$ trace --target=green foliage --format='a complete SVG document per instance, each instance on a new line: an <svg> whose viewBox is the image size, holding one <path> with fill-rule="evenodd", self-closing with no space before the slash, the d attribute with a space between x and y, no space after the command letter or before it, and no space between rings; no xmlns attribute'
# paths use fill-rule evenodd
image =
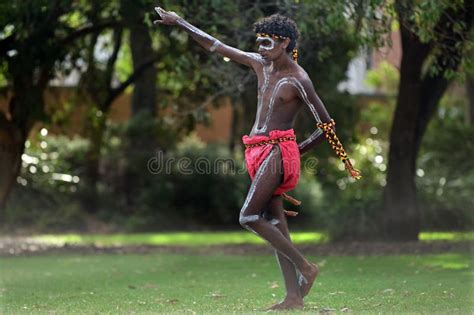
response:
<svg viewBox="0 0 474 315"><path fill-rule="evenodd" d="M5 62L4 61L0 61L0 88L2 88L8 85L7 79L5 74L6 72L6 68L7 66Z"/></svg>
<svg viewBox="0 0 474 315"><path fill-rule="evenodd" d="M47 130L43 128L34 134L26 144L25 152L22 157L22 165L21 172L17 179L18 184L14 189L6 214L6 228L33 227L39 230L60 231L72 229L76 230L84 227L85 219L84 213L79 202L78 195L82 187L83 174L82 173L84 157L88 146L88 142L78 137L71 139L64 136L47 136Z"/></svg>
<svg viewBox="0 0 474 315"><path fill-rule="evenodd" d="M40 187L48 187L53 191L61 192L65 193L69 192L73 193L77 191L80 181L81 174L80 170L82 166L86 151L89 145L87 141L79 137L69 138L65 136L47 136L47 129L43 128L26 143L26 149L23 158L23 165L22 172L20 176L22 183L25 179L27 186L30 185L35 189L40 189Z"/></svg>
<svg viewBox="0 0 474 315"><path fill-rule="evenodd" d="M449 95L443 99L437 116L430 125L423 143L419 159L417 183L421 192L423 222L426 228L438 228L449 229L455 227L470 229L474 226L474 201L472 194L474 187L474 165L471 154L474 148L474 127L470 125L464 125L462 109L465 105L463 102L456 104L456 99Z"/></svg>
<svg viewBox="0 0 474 315"><path fill-rule="evenodd" d="M207 227L211 228L217 226L238 228L238 214L250 185L250 179L245 168L242 155L233 156L225 145L206 145L193 134L177 143L175 149L162 151L171 144L159 144L153 149L142 145L162 132L153 119L139 116L125 124L109 125L106 132L100 167L101 176L97 185L99 200L97 218L125 231L152 230L157 228L166 229ZM84 166L87 162L89 142L79 137L72 139L64 136L46 135L46 128L42 130L27 143L21 176L10 205L7 219L11 227L32 227L38 230L74 230L83 228L86 220L88 189L85 185L88 181ZM296 226L307 227L321 215L317 210L322 198L321 189L311 176L303 175L295 196L303 201L304 208L294 209L302 214L293 222ZM157 172L156 166L163 167ZM151 164L153 158L159 159ZM166 138L163 133L159 138ZM168 133L169 138L174 137Z"/></svg>
<svg viewBox="0 0 474 315"><path fill-rule="evenodd" d="M399 81L399 71L392 65L386 61L382 61L378 66L378 67L367 72L365 83L369 86L376 88L380 92L386 95L395 95L397 92Z"/></svg>
<svg viewBox="0 0 474 315"><path fill-rule="evenodd" d="M325 187L325 195L323 207L324 221L332 240L347 239L372 239L379 231L379 225L381 205L381 198L386 177L388 145L385 136L387 132L384 128L384 121L378 123L375 119L370 121L370 125L362 126L357 135L361 140L349 154L354 166L362 172L362 179L357 181L347 174L341 161L336 156L329 159L330 163L327 174L328 182ZM371 104L363 109L362 117L375 116L384 106L380 104ZM387 114L384 118L389 117Z"/></svg>
<svg viewBox="0 0 474 315"><path fill-rule="evenodd" d="M301 206L294 206L284 201L284 209L291 210L299 213L295 218L286 216L291 227L306 229L313 231L317 229L322 230L326 229L323 219L325 209L322 207L324 194L321 185L310 172L305 172L304 166L297 186L294 191L288 192L289 195L301 201Z"/></svg>

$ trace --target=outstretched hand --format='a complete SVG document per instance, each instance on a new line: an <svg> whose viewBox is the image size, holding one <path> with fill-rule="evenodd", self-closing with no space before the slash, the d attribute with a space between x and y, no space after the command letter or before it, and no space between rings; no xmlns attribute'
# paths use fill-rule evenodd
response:
<svg viewBox="0 0 474 315"><path fill-rule="evenodd" d="M161 19L162 20L157 20L153 21L153 25L154 24L175 25L177 20L180 19L180 15L179 17L175 12L171 11L167 11L163 9L160 7L155 7L155 11L160 15Z"/></svg>

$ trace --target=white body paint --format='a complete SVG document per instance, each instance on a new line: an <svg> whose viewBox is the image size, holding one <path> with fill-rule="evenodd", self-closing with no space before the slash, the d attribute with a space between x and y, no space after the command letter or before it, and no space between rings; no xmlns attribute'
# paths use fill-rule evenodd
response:
<svg viewBox="0 0 474 315"><path fill-rule="evenodd" d="M248 52L244 52L246 56L262 64L263 66L264 62L264 61L260 54L256 53Z"/></svg>
<svg viewBox="0 0 474 315"><path fill-rule="evenodd" d="M317 128L316 131L311 134L309 138L304 141L300 144L300 150L302 150L315 139L321 135L322 133L323 135L323 130L322 130L319 128Z"/></svg>
<svg viewBox="0 0 474 315"><path fill-rule="evenodd" d="M222 44L219 40L215 40L213 44L212 45L211 47L210 45L209 51L213 52Z"/></svg>
<svg viewBox="0 0 474 315"><path fill-rule="evenodd" d="M281 222L277 219L271 219L273 220L269 221L270 224L275 225L279 224Z"/></svg>
<svg viewBox="0 0 474 315"><path fill-rule="evenodd" d="M175 22L179 25L189 30L190 32L205 38L211 41L213 43L212 44L209 49L213 53L221 43L220 41L206 33L189 23L183 19L179 19Z"/></svg>
<svg viewBox="0 0 474 315"><path fill-rule="evenodd" d="M264 238L259 234L252 228L246 223L253 222L258 221L262 217L259 215L253 215L245 216L244 213L248 206L255 192L256 187L259 183L263 174L267 168L270 160L273 156L276 151L272 150L262 163L253 180L250 189L243 206L240 212L239 223L245 228L256 235L264 239L271 245L272 245L269 241ZM280 223L279 219L273 219L269 222L272 226ZM280 253L284 256L296 266L296 265L291 259L291 258L281 251Z"/></svg>
<svg viewBox="0 0 474 315"><path fill-rule="evenodd" d="M307 96L307 94L303 86L302 85L296 78L292 77L293 80L292 81L290 84L294 85L297 89L302 97L305 103L307 104L311 111L317 122L322 122L319 116L315 107L309 100Z"/></svg>
<svg viewBox="0 0 474 315"><path fill-rule="evenodd" d="M275 99L281 87L286 84L290 84L296 88L301 98L304 102L310 109L314 117L317 122L322 122L319 116L315 107L309 100L306 92L299 80L292 76L288 77L281 78L275 85L273 89L269 103L268 108L263 126L259 128L258 125L260 121L260 117L262 109L263 96L266 91L268 87L269 80L268 71L268 67L265 65L263 65L263 70L264 82L261 89L259 91L258 96L257 115L255 123L252 129L252 133L262 133L266 131L272 115ZM305 141L306 144L315 138L320 135L321 130L319 129L311 135L311 138Z"/></svg>
<svg viewBox="0 0 474 315"><path fill-rule="evenodd" d="M255 192L255 187L259 182L262 175L265 171L268 165L270 159L273 155L275 151L271 151L270 153L265 159L262 163L257 172L251 185L250 189L243 206L240 212L240 216L239 221L242 224L249 222L257 221L260 217L259 215L255 215L245 216L244 213L248 206Z"/></svg>
<svg viewBox="0 0 474 315"><path fill-rule="evenodd" d="M261 87L258 91L257 113L255 122L252 128L252 133L255 133L259 131L258 124L260 120L260 117L262 108L263 96L267 89L269 84L269 75L268 73L270 69L268 68L273 67L273 63L269 66L264 63L263 58L262 58L258 61L262 64L263 70L263 75L264 81Z"/></svg>

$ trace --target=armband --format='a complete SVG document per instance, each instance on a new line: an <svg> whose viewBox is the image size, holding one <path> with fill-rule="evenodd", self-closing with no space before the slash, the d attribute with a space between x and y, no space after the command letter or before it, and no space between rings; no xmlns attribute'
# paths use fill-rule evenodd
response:
<svg viewBox="0 0 474 315"><path fill-rule="evenodd" d="M208 50L211 52L214 52L218 47L219 45L220 47L221 43L219 40L215 40L211 46L210 46Z"/></svg>

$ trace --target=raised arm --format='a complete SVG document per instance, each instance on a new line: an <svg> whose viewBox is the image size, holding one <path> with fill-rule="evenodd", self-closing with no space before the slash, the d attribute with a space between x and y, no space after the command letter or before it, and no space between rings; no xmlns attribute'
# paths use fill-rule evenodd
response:
<svg viewBox="0 0 474 315"><path fill-rule="evenodd" d="M160 15L161 19L153 22L154 24L177 25L187 32L195 41L203 47L211 52L216 52L234 61L254 68L257 64L261 63L260 59L258 54L254 53L245 52L233 47L227 45L215 38L199 29L188 22L174 12L165 10L159 7L155 7L156 12Z"/></svg>

